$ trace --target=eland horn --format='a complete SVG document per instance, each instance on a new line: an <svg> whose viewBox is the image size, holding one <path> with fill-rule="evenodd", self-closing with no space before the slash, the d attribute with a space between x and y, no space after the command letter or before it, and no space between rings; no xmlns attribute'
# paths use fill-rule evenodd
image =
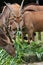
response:
<svg viewBox="0 0 43 65"><path fill-rule="evenodd" d="M21 6L20 7L20 11L21 11L23 6L24 0L22 0Z"/></svg>
<svg viewBox="0 0 43 65"><path fill-rule="evenodd" d="M10 8L12 7L8 6L12 4L6 4L8 3L4 2L9 9L12 13L13 16L15 16L15 14L13 10L13 9Z"/></svg>

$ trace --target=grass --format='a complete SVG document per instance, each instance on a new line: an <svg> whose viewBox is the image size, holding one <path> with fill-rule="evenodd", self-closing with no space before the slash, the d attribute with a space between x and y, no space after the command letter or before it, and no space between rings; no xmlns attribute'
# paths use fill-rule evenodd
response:
<svg viewBox="0 0 43 65"><path fill-rule="evenodd" d="M35 38L37 42L38 40L38 33L36 31L36 37ZM41 41L43 41L43 32L41 32Z"/></svg>
<svg viewBox="0 0 43 65"><path fill-rule="evenodd" d="M10 56L6 51L0 48L0 65L19 65L25 62L22 57L25 55L31 55L36 54L38 59L40 60L38 61L42 61L43 49L43 41L39 42L37 39L37 35L36 38L37 41L33 42L32 41L30 45L29 46L25 40L22 42L22 37L20 36L21 32L18 31L16 35L16 40L13 40L16 51L16 56L14 57ZM41 34L43 35L43 33ZM43 36L42 37L43 40ZM19 34L18 35L18 33L19 33Z"/></svg>

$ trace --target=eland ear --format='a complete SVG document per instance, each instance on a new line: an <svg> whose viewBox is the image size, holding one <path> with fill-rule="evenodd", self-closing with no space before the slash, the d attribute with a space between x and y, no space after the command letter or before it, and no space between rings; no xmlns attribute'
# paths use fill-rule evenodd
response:
<svg viewBox="0 0 43 65"><path fill-rule="evenodd" d="M4 0L5 5L8 7L10 11L12 11L10 7L8 6L12 4L7 4Z"/></svg>
<svg viewBox="0 0 43 65"><path fill-rule="evenodd" d="M14 17L15 15L13 8L10 7L11 4L7 3L4 1L4 2L11 12Z"/></svg>

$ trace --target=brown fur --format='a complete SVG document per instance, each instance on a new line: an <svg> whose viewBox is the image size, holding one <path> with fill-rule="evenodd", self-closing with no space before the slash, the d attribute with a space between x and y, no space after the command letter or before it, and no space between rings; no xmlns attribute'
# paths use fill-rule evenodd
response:
<svg viewBox="0 0 43 65"><path fill-rule="evenodd" d="M10 15L11 12L10 11L8 7L6 6L5 5L1 14L0 13L0 47L1 47L7 51L10 55L14 56L15 54L14 44L12 43L9 37L9 36L6 35L7 31L6 30L2 30L1 27L2 29L4 24L5 26L5 23L7 27L7 25L9 22L8 23L9 16L13 15L12 14ZM12 6L14 5L10 6L11 7L15 8ZM4 27L4 28L5 28L6 27ZM3 34L3 32L4 32L4 33Z"/></svg>
<svg viewBox="0 0 43 65"><path fill-rule="evenodd" d="M23 18L24 20L25 25L28 31L27 34L28 32L28 40L30 43L30 39L34 40L33 36L33 32L42 32L43 30L43 11L32 12L30 11L26 11L24 14Z"/></svg>
<svg viewBox="0 0 43 65"><path fill-rule="evenodd" d="M27 11L32 11L30 12L37 11L43 11L43 6L38 5L34 3L34 5L32 2L31 4L27 4L29 5L23 7L23 13ZM39 35L38 33L39 36L38 39L41 40L41 33L39 31Z"/></svg>
<svg viewBox="0 0 43 65"><path fill-rule="evenodd" d="M16 11L15 14L17 15L14 17L12 16L10 17L10 23L12 23L10 26L14 32L16 28L16 25L12 22L14 18L15 22L19 23L22 18L22 16L21 17L19 17L20 14L18 12L19 12L20 6L19 7L17 7L18 9L17 11L15 6L15 11ZM24 11L23 13L24 15L25 11L31 11L31 12L41 11L42 8L41 6L40 7L38 5L37 6L36 5L30 5L23 8L23 11ZM17 14L18 13L18 15ZM38 7L39 7L39 8ZM17 13L16 12L17 12ZM15 26L14 25L15 25Z"/></svg>
<svg viewBox="0 0 43 65"><path fill-rule="evenodd" d="M31 10L38 11L43 11L43 6L37 5L37 6L32 4L31 5L27 5L26 8L24 5L23 12Z"/></svg>
<svg viewBox="0 0 43 65"><path fill-rule="evenodd" d="M9 38L1 28L0 29L0 47L1 47L7 51L10 55L15 56L15 52L14 45L10 40ZM4 37L2 37L3 34Z"/></svg>
<svg viewBox="0 0 43 65"><path fill-rule="evenodd" d="M4 7L1 14L0 15L0 22L1 20L0 24L1 22L0 26L2 26L2 21L4 25L5 22L6 23L7 20L7 23L10 16L11 18L15 16L12 15L12 13L8 7L6 6L4 6ZM11 5L7 4L9 5L12 10L13 8L13 13L15 13L18 18L19 16L19 10L20 6L16 3L14 4L9 4Z"/></svg>
<svg viewBox="0 0 43 65"><path fill-rule="evenodd" d="M36 6L36 5L30 5L23 8L23 10L24 12L23 12L23 15L26 11L30 11L30 12L38 12L38 11L43 11L43 6L38 5ZM18 16L16 15L14 19L15 20L15 22L19 23L21 21L19 20L20 18L19 18L19 13L18 13ZM12 26L12 25L15 25L15 24L13 24L11 25L12 28L13 28L13 31L15 29L16 26L14 27L14 26ZM34 32L31 29L32 33ZM23 16L23 19L24 19L24 16ZM13 17L11 19L13 19ZM22 15L21 18L22 18ZM31 36L32 37L33 35ZM33 20L33 18L32 19ZM19 8L18 8L19 9ZM19 10L18 10L19 11ZM39 31L40 32L40 31ZM31 33L31 32L30 32ZM29 35L30 36L30 35Z"/></svg>
<svg viewBox="0 0 43 65"><path fill-rule="evenodd" d="M20 4L19 6L16 2L15 4L8 4L12 11L10 11L10 9L6 6L4 6L4 7L1 14L0 15L0 27L3 28L3 25L7 25L9 28L9 25L12 29L13 31L16 27L17 28L15 24L13 24L13 26L9 23L13 23L14 22L14 18L16 22L20 22L21 19L19 10L20 8ZM13 11L13 15L15 13L14 17L12 14ZM5 29L4 27L4 30L6 33ZM9 32L11 33L11 31ZM11 35L11 36L12 36L13 35Z"/></svg>

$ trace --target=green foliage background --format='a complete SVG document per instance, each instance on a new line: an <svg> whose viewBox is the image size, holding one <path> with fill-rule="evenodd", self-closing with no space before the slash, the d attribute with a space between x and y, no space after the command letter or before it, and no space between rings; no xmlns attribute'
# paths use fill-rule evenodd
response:
<svg viewBox="0 0 43 65"><path fill-rule="evenodd" d="M16 49L16 56L14 57L10 56L6 51L1 48L0 49L0 65L19 65L26 62L22 57L25 56L23 57L28 56L30 55L30 56L35 54L37 56L38 60L39 61L43 61L43 42L35 41L37 42L32 42L30 43L32 44L28 45L26 40L22 41L22 37L20 36L21 32L18 31L16 35L16 40L13 40L15 49Z"/></svg>

